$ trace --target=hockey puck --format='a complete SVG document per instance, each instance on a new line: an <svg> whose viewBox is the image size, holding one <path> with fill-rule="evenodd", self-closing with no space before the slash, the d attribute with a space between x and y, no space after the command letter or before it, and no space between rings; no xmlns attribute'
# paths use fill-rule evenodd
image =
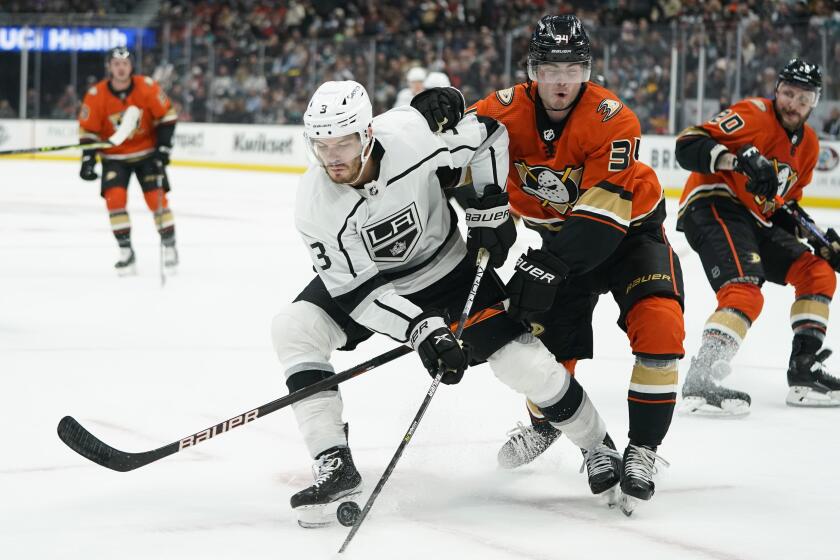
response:
<svg viewBox="0 0 840 560"><path fill-rule="evenodd" d="M340 524L346 527L352 527L358 519L361 512L361 509L357 503L351 501L347 501L340 504L337 510L337 518Z"/></svg>

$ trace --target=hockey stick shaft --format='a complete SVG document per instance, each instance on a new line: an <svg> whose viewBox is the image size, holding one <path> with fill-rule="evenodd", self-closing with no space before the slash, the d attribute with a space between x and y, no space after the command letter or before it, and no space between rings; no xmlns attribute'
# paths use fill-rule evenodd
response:
<svg viewBox="0 0 840 560"><path fill-rule="evenodd" d="M65 416L59 423L57 429L59 438L72 449L84 457L104 467L121 472L130 471L157 461L203 442L228 431L298 402L314 394L331 388L346 381L412 352L409 346L399 346L345 371L327 378L259 407L228 419L220 423L154 450L134 453L121 451L112 447L98 439L71 416Z"/></svg>
<svg viewBox="0 0 840 560"><path fill-rule="evenodd" d="M809 220L806 219L797 212L789 207L781 197L777 195L775 199L776 204L780 206L796 221L798 225L806 230L815 238L825 245L830 247L831 243L826 237L825 233L820 230L816 225Z"/></svg>
<svg viewBox="0 0 840 560"><path fill-rule="evenodd" d="M135 106L129 106L123 113L120 119L120 123L115 132L105 142L83 143L66 145L39 147L16 149L0 151L0 156L10 155L43 153L71 149L78 149L91 150L112 148L121 144L133 133L139 121L141 114L140 110Z"/></svg>
<svg viewBox="0 0 840 560"><path fill-rule="evenodd" d="M442 366L438 371L411 424L399 445L395 453L368 499L358 518L351 529L338 552L343 553L347 548L364 521L378 496L394 470L405 449L412 438L430 403L440 383L445 370ZM481 249L478 254L476 274L469 294L455 331L455 338L460 340L462 334L480 284L487 266L489 255L486 250Z"/></svg>

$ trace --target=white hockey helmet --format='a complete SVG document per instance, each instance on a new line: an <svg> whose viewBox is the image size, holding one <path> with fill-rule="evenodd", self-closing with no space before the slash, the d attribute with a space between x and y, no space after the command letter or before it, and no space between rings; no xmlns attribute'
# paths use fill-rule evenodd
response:
<svg viewBox="0 0 840 560"><path fill-rule="evenodd" d="M341 164L350 162L354 158L361 157L363 165L367 158L366 154L373 137L369 130L372 121L373 113L371 101L364 87L356 81L328 81L319 86L313 95L304 114L304 131L310 155L315 158L315 162L321 165ZM352 136L343 142L334 139Z"/></svg>
<svg viewBox="0 0 840 560"><path fill-rule="evenodd" d="M436 71L429 73L424 82L424 87L427 89L438 87L450 87L451 85L450 79L448 77L445 73Z"/></svg>
<svg viewBox="0 0 840 560"><path fill-rule="evenodd" d="M416 66L409 69L406 75L406 79L407 83L416 82L423 82L427 77L427 72L425 68L418 66Z"/></svg>

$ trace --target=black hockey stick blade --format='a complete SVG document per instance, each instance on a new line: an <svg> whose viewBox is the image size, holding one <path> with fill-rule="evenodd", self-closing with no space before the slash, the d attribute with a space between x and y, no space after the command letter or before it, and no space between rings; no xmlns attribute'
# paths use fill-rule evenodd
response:
<svg viewBox="0 0 840 560"><path fill-rule="evenodd" d="M319 392L326 390L411 352L411 348L403 345L392 349L369 360L342 372L324 379L256 408L228 419L220 423L156 449L148 451L134 453L121 451L108 445L97 438L72 417L66 415L59 423L57 429L59 438L69 447L82 456L104 467L121 472L127 472L149 464L188 448L295 403Z"/></svg>
<svg viewBox="0 0 840 560"><path fill-rule="evenodd" d="M66 416L59 422L57 430L59 438L69 447L84 457L104 467L121 472L127 472L172 454L178 451L178 443L170 444L152 451L137 453L128 453L114 448L103 442L92 434L71 416Z"/></svg>

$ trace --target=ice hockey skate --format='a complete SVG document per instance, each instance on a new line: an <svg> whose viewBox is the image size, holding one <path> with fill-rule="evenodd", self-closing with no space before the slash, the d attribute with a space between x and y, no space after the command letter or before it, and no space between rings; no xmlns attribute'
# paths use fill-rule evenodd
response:
<svg viewBox="0 0 840 560"><path fill-rule="evenodd" d="M314 484L293 495L290 500L291 506L298 515L298 523L303 528L317 528L329 526L337 520L337 511L342 502L353 496L359 495L362 490L362 479L355 467L349 447L332 447L318 455L313 467Z"/></svg>
<svg viewBox="0 0 840 560"><path fill-rule="evenodd" d="M543 453L553 443L558 439L562 432L547 422L542 422L525 426L522 422L517 422L517 426L507 433L509 438L499 450L497 457L499 467L505 469L515 469L531 462Z"/></svg>
<svg viewBox="0 0 840 560"><path fill-rule="evenodd" d="M827 372L824 365L825 360L831 355L832 351L826 347L815 354L801 354L790 359L787 375L789 390L786 401L789 406L809 407L840 407L840 380Z"/></svg>
<svg viewBox="0 0 840 560"><path fill-rule="evenodd" d="M723 361L715 362L712 367L716 374L704 374L697 363L697 358L692 358L692 365L682 389L682 400L677 411L682 415L733 417L743 416L749 413L751 398L747 393L725 387L715 380L725 378L730 372L730 363Z"/></svg>
<svg viewBox="0 0 840 560"><path fill-rule="evenodd" d="M622 470L621 456L617 451L613 442L607 433L602 443L590 450L581 449L583 456L583 462L580 469L581 474L586 467L589 485L593 494L601 496L606 505L613 508L618 502L620 497L619 486Z"/></svg>
<svg viewBox="0 0 840 560"><path fill-rule="evenodd" d="M120 257L114 266L119 276L130 276L136 274L136 260L134 250L130 247L120 247Z"/></svg>
<svg viewBox="0 0 840 560"><path fill-rule="evenodd" d="M640 445L629 443L623 454L623 466L620 486L621 490L620 508L625 515L631 516L640 500L648 501L654 495L655 486L652 476L658 472L654 462L658 459L665 467L670 466L667 461L655 453L655 449Z"/></svg>
<svg viewBox="0 0 840 560"><path fill-rule="evenodd" d="M172 245L164 245L162 249L163 272L168 276L173 276L177 273L177 269L179 262L178 252L174 244Z"/></svg>

